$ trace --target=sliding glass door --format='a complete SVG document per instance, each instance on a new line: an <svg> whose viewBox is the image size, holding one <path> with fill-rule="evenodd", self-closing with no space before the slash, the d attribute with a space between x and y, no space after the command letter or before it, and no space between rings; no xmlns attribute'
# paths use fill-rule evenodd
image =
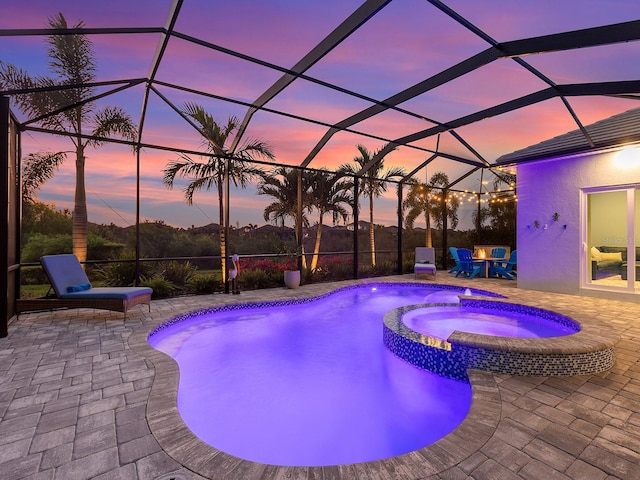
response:
<svg viewBox="0 0 640 480"><path fill-rule="evenodd" d="M625 188L609 189L591 189L584 192L586 209L586 237L584 258L586 262L584 284L591 288L609 290L640 291L640 186L630 186Z"/></svg>

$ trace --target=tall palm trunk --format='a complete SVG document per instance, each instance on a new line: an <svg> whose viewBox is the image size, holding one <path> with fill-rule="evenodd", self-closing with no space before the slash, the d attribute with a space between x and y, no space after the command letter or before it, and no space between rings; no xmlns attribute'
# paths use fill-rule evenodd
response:
<svg viewBox="0 0 640 480"><path fill-rule="evenodd" d="M373 209L373 194L369 195L370 205L370 231L369 229L370 237L371 259L372 266L376 265L375 242L374 225L373 220L374 222Z"/></svg>
<svg viewBox="0 0 640 480"><path fill-rule="evenodd" d="M302 269L305 270L307 269L307 262L305 252L304 243L302 242L301 252L300 253L302 265ZM296 219L294 227L296 231L296 246L298 243L298 231L297 224L298 220Z"/></svg>
<svg viewBox="0 0 640 480"><path fill-rule="evenodd" d="M226 239L225 235L224 220L223 188L223 183L219 181L217 186L219 201L219 232L220 244L221 266L221 278L224 283L228 278L228 272L226 271L227 257Z"/></svg>
<svg viewBox="0 0 640 480"><path fill-rule="evenodd" d="M74 209L72 217L72 240L73 252L77 257L80 262L85 262L87 258L88 219L86 201L85 180L84 169L85 165L84 146L79 138L76 150L76 179L74 201Z"/></svg>
<svg viewBox="0 0 640 480"><path fill-rule="evenodd" d="M320 245L321 245L321 239L323 223L323 216L321 213L319 220L316 236L314 251L311 264L311 271L315 271L318 261Z"/></svg>
<svg viewBox="0 0 640 480"><path fill-rule="evenodd" d="M426 234L426 247L432 247L432 234L430 226L430 214L428 208L425 212Z"/></svg>

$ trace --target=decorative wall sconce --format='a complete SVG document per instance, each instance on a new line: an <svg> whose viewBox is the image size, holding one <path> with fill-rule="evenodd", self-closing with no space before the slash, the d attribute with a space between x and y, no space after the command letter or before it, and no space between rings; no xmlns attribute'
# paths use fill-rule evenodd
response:
<svg viewBox="0 0 640 480"><path fill-rule="evenodd" d="M542 227L544 231L549 229L549 225L550 224L546 223L542 225L541 224L539 220L534 220L532 224L526 226L529 229L533 228L538 229L542 226ZM560 217L560 213L556 212L552 215L552 218L553 222L558 222ZM566 230L568 226L569 225L565 224L561 227Z"/></svg>

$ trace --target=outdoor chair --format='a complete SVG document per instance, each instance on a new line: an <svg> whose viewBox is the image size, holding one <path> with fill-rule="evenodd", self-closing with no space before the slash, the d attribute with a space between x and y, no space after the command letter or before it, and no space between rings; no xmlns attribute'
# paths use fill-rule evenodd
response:
<svg viewBox="0 0 640 480"><path fill-rule="evenodd" d="M435 256L435 250L431 247L415 247L415 256L414 275L416 279L421 274L426 274L431 276L435 280L436 275Z"/></svg>
<svg viewBox="0 0 640 480"><path fill-rule="evenodd" d="M148 304L150 309L150 304L152 289L148 287L93 287L76 256L71 254L64 254L60 255L49 255L41 257L40 262L51 283L55 296L33 299L22 299L17 301L17 313L31 311L48 310L70 308L89 308L123 312L126 321L127 311L132 307L139 304Z"/></svg>
<svg viewBox="0 0 640 480"><path fill-rule="evenodd" d="M507 249L503 247L497 247L492 249L491 253L491 257L501 259L505 258Z"/></svg>
<svg viewBox="0 0 640 480"><path fill-rule="evenodd" d="M458 249L455 247L449 247L449 251L453 260L454 260L455 264L448 272L449 273L456 273L460 271L461 267L461 266L458 254Z"/></svg>
<svg viewBox="0 0 640 480"><path fill-rule="evenodd" d="M517 277L517 273L514 269L517 263L517 251L515 250L511 252L508 262L493 262L493 265L490 266L489 275L493 276L497 275L512 280Z"/></svg>
<svg viewBox="0 0 640 480"><path fill-rule="evenodd" d="M460 276L461 274L467 276L470 280L478 276L482 276L483 262L475 262L472 257L472 252L467 249L458 249L457 251L460 263L460 270L456 273L456 277Z"/></svg>

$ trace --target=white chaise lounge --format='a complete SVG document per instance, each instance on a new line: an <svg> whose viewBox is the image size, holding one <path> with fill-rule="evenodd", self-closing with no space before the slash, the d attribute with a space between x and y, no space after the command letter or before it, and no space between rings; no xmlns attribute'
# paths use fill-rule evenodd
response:
<svg viewBox="0 0 640 480"><path fill-rule="evenodd" d="M435 280L436 276L435 251L433 247L415 247L415 257L414 274L415 278L422 274L426 274L431 276Z"/></svg>

